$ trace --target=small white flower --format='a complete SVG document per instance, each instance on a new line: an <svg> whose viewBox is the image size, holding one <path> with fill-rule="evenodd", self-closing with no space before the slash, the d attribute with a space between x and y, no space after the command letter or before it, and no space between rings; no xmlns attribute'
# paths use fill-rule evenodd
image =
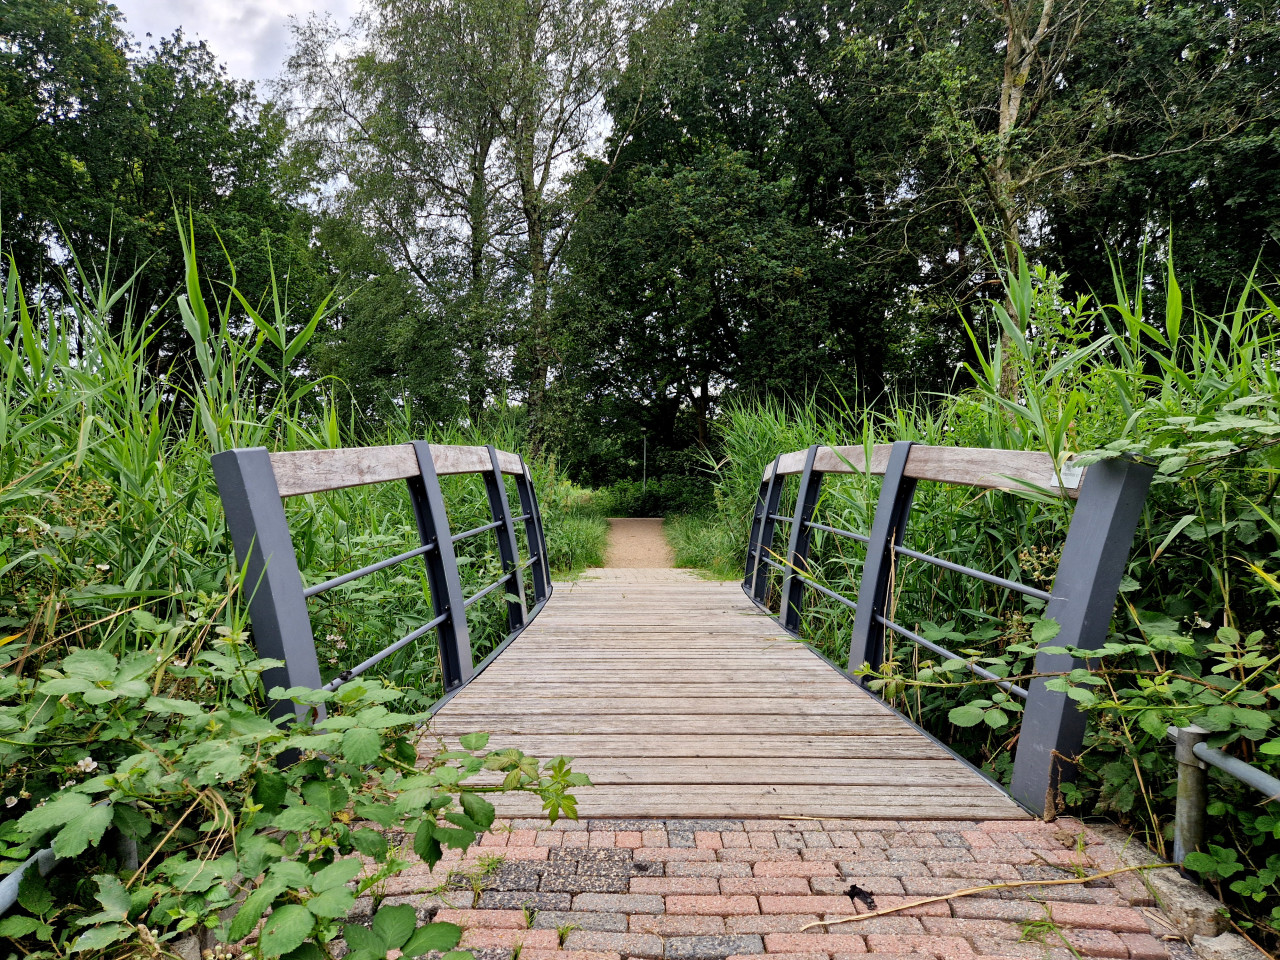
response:
<svg viewBox="0 0 1280 960"><path fill-rule="evenodd" d="M5 806L10 809L18 803L18 798L15 796L8 796L5 800Z"/></svg>
<svg viewBox="0 0 1280 960"><path fill-rule="evenodd" d="M79 760L76 764L76 769L83 773L90 773L97 769L98 763L89 757Z"/></svg>
<svg viewBox="0 0 1280 960"><path fill-rule="evenodd" d="M173 660L173 666L180 668L184 668L188 665L187 660L184 659L180 660Z"/></svg>
<svg viewBox="0 0 1280 960"><path fill-rule="evenodd" d="M27 527L18 527L16 532L19 534L25 534L29 532Z"/></svg>
<svg viewBox="0 0 1280 960"><path fill-rule="evenodd" d="M111 568L109 564L103 563L95 564L95 568L99 571L104 573L109 572Z"/></svg>
<svg viewBox="0 0 1280 960"><path fill-rule="evenodd" d="M345 640L338 639L335 644L335 648L339 650L343 650L347 649L347 644Z"/></svg>
<svg viewBox="0 0 1280 960"><path fill-rule="evenodd" d="M69 788L77 784L78 781L75 779L70 779L64 783L61 789Z"/></svg>

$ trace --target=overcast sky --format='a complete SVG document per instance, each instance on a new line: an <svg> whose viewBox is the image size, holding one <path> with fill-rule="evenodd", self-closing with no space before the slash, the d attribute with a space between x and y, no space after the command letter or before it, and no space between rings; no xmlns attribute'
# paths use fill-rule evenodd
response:
<svg viewBox="0 0 1280 960"><path fill-rule="evenodd" d="M288 38L287 19L293 15L303 19L312 12L329 12L344 20L354 13L359 0L113 0L125 17L125 28L146 48L145 34L150 33L157 39L181 27L189 39L205 39L215 56L234 77L261 81L274 77L280 72L286 53Z"/></svg>

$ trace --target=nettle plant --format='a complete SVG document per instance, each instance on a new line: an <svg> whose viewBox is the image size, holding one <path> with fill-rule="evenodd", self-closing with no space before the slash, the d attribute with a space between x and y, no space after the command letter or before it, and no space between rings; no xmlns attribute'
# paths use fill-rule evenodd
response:
<svg viewBox="0 0 1280 960"><path fill-rule="evenodd" d="M0 673L0 796L7 809L0 831L0 872L7 872L46 845L65 861L42 878L34 867L25 872L16 908L0 919L0 933L25 957L106 956L175 957L178 943L195 935L200 946L239 943L251 957L323 960L341 940L354 960L442 951L454 959L461 930L448 922L420 925L411 906L376 908L370 927L344 922L363 895L376 896L380 884L409 865L378 828L408 832L416 856L434 866L447 848L466 850L494 823L494 809L483 794L511 790L536 793L550 819L577 815L570 788L590 783L563 758L542 763L515 750L486 751L487 734L463 736L459 749L420 750L426 713L396 711L406 694L375 680L355 680L333 692L273 689L269 697L302 705L309 719L269 720L260 694L262 673L276 662L256 658L243 633L221 626L209 649L182 662L154 648L118 657L102 649L79 649L42 669L36 679ZM487 786L469 782L485 770Z"/></svg>

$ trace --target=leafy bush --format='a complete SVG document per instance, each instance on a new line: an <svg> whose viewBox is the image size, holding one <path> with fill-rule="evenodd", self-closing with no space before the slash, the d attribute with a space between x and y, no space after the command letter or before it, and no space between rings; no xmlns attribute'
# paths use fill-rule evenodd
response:
<svg viewBox="0 0 1280 960"><path fill-rule="evenodd" d="M601 491L606 498L608 515L618 517L655 517L697 513L706 510L711 503L712 487L704 477L670 476L641 483L633 480L618 481Z"/></svg>
<svg viewBox="0 0 1280 960"><path fill-rule="evenodd" d="M307 708L301 722L270 720L259 692L261 672L277 662L254 659L241 631L208 632L213 622L202 617L182 627L191 643L179 658L165 653L162 642L119 658L101 649L79 649L41 671L39 680L0 674L0 760L9 817L0 828L0 869L9 872L46 843L64 863L44 880L34 868L24 874L17 911L0 919L0 932L31 958L118 950L126 943L171 944L191 930L230 944L255 935L254 956L298 959L330 956L329 943L342 936L358 952L380 936L409 956L456 947L460 930L446 923L418 927L412 909L384 908L375 914L372 932L343 922L361 896L408 865L377 828L410 832L415 853L433 866L446 846L466 850L494 821L494 808L482 795L498 789L537 792L551 818L576 812L566 788L586 781L559 759L544 766L512 749L485 753L486 735L463 736L461 749L420 752L421 728L429 714L396 711L406 695L375 680L354 680L334 691L271 691ZM484 769L508 774L500 786L472 786L467 780Z"/></svg>

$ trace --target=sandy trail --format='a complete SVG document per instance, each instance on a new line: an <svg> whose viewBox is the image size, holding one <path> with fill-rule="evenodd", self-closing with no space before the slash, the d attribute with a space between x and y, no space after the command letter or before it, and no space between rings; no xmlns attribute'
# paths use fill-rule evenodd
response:
<svg viewBox="0 0 1280 960"><path fill-rule="evenodd" d="M673 552L665 537L662 518L611 518L609 538L604 565L609 568L672 568L674 559Z"/></svg>

